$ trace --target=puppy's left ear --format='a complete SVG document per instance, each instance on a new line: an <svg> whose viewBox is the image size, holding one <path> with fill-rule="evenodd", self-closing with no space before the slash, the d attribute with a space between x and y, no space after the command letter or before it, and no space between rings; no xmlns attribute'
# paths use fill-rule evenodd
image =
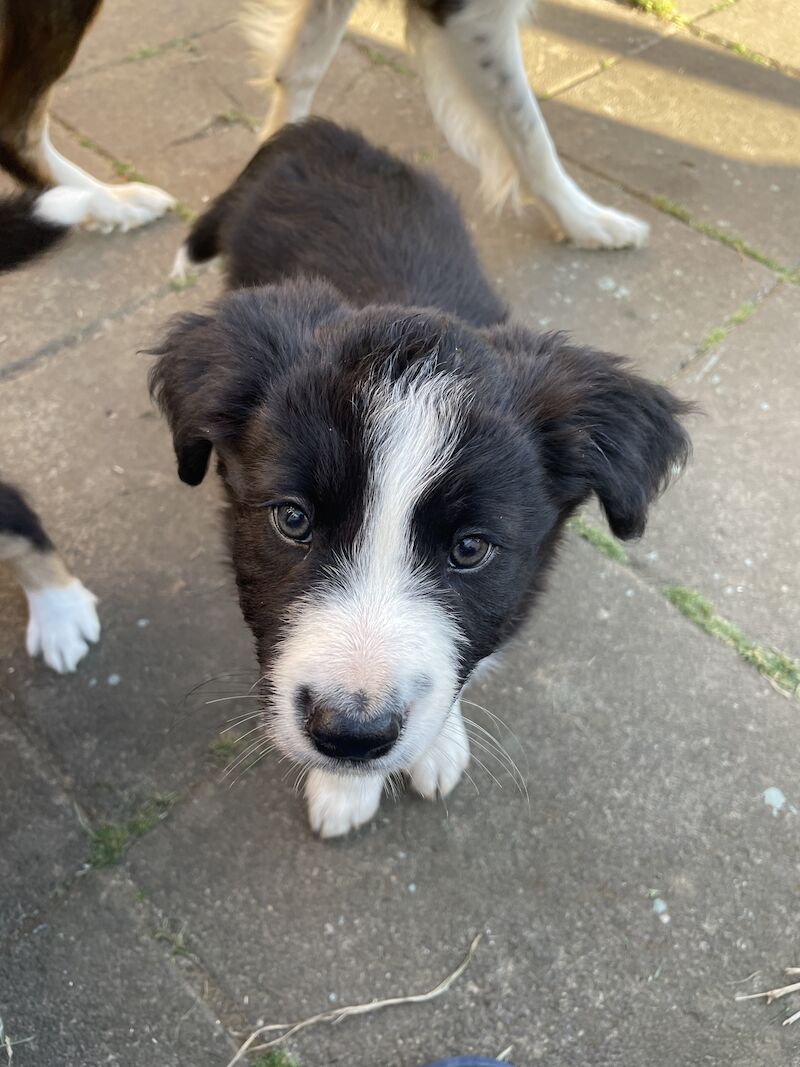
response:
<svg viewBox="0 0 800 1067"><path fill-rule="evenodd" d="M625 360L589 348L572 345L564 334L537 335L511 328L504 330L500 347L513 359L521 404L539 443L551 480L552 492L565 515L596 493L615 536L625 540L644 533L649 505L687 461L691 442L679 419L694 409L665 388L632 372Z"/></svg>

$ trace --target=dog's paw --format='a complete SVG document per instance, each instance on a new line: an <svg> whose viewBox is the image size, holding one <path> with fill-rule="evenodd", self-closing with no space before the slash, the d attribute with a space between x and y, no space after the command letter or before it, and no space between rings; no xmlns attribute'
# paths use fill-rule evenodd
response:
<svg viewBox="0 0 800 1067"><path fill-rule="evenodd" d="M159 188L138 182L117 185L107 184L92 189L83 220L88 229L96 229L106 233L118 229L124 232L144 225L160 217L177 203L172 196Z"/></svg>
<svg viewBox="0 0 800 1067"><path fill-rule="evenodd" d="M469 742L458 702L453 708L438 737L431 747L418 762L414 764L410 771L411 782L417 792L427 799L445 797L455 788L469 764L470 756Z"/></svg>
<svg viewBox="0 0 800 1067"><path fill-rule="evenodd" d="M371 820L377 812L383 789L383 780L381 776L367 777L342 777L314 768L309 774L305 788L310 824L313 830L323 838L331 838L344 835Z"/></svg>
<svg viewBox="0 0 800 1067"><path fill-rule="evenodd" d="M569 205L566 209L559 210L559 222L567 238L578 247L589 249L617 249L629 247L640 248L647 244L649 233L649 227L647 223L635 217L596 203L586 198L584 202Z"/></svg>
<svg viewBox="0 0 800 1067"><path fill-rule="evenodd" d="M59 673L74 671L78 663L88 652L90 642L97 642L100 634L100 624L95 607L96 597L75 577L66 586L50 586L38 591L27 592L30 616L27 629L26 644L28 654L33 657L41 653L46 663Z"/></svg>

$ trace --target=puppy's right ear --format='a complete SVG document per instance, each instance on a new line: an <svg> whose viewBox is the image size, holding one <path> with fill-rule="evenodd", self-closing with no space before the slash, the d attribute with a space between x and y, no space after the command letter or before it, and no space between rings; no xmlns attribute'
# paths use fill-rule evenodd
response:
<svg viewBox="0 0 800 1067"><path fill-rule="evenodd" d="M206 425L211 384L220 355L220 341L214 317L190 313L174 319L162 343L148 352L159 357L149 371L149 386L151 395L165 416L171 429L180 480L193 486L200 484L205 476L213 445L211 427Z"/></svg>
<svg viewBox="0 0 800 1067"><path fill-rule="evenodd" d="M162 343L148 352L158 357L149 374L149 390L171 427L180 480L190 485L199 485L206 473L212 449L235 443L249 417L264 399L276 375L290 365L302 348L313 343L315 330L323 323L346 313L338 292L320 282L301 282L239 290L223 298L207 315L188 313L174 318Z"/></svg>

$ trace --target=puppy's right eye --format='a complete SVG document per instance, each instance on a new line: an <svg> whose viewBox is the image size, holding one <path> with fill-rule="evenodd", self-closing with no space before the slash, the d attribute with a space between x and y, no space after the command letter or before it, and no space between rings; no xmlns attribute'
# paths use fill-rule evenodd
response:
<svg viewBox="0 0 800 1067"><path fill-rule="evenodd" d="M272 514L273 523L278 533L283 539L293 543L306 544L310 542L312 537L312 528L310 518L296 505L289 502L272 507Z"/></svg>

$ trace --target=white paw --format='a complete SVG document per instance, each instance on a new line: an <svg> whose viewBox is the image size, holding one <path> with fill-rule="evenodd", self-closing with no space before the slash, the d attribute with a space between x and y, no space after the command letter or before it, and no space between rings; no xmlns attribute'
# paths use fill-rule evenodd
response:
<svg viewBox="0 0 800 1067"><path fill-rule="evenodd" d="M455 703L438 737L431 747L417 763L410 769L410 776L413 787L426 799L435 799L439 796L446 797L458 783L469 763L470 753L469 743L462 717L459 703Z"/></svg>
<svg viewBox="0 0 800 1067"><path fill-rule="evenodd" d="M193 270L194 264L189 255L186 245L182 244L176 253L170 273L170 279L178 282L182 282L186 281L187 277Z"/></svg>
<svg viewBox="0 0 800 1067"><path fill-rule="evenodd" d="M647 242L649 235L649 227L647 223L634 217L596 203L586 198L586 203L572 204L567 208L558 211L560 224L569 240L579 247L590 249L615 249L629 247L643 247Z"/></svg>
<svg viewBox="0 0 800 1067"><path fill-rule="evenodd" d="M158 218L175 205L175 198L157 187L138 182L118 185L99 185L93 189L83 220L88 229L98 229L105 233L118 229L123 232L146 224Z"/></svg>
<svg viewBox="0 0 800 1067"><path fill-rule="evenodd" d="M96 597L76 578L64 586L51 586L35 592L26 592L30 614L27 630L26 646L29 655L33 657L41 653L46 663L59 673L74 671L78 663L88 651L90 642L96 642L100 634L100 624L95 607Z"/></svg>
<svg viewBox="0 0 800 1067"><path fill-rule="evenodd" d="M383 789L383 780L382 776L366 777L346 777L336 775L314 768L308 776L305 789L310 823L313 830L324 838L341 836L371 820L377 812Z"/></svg>

